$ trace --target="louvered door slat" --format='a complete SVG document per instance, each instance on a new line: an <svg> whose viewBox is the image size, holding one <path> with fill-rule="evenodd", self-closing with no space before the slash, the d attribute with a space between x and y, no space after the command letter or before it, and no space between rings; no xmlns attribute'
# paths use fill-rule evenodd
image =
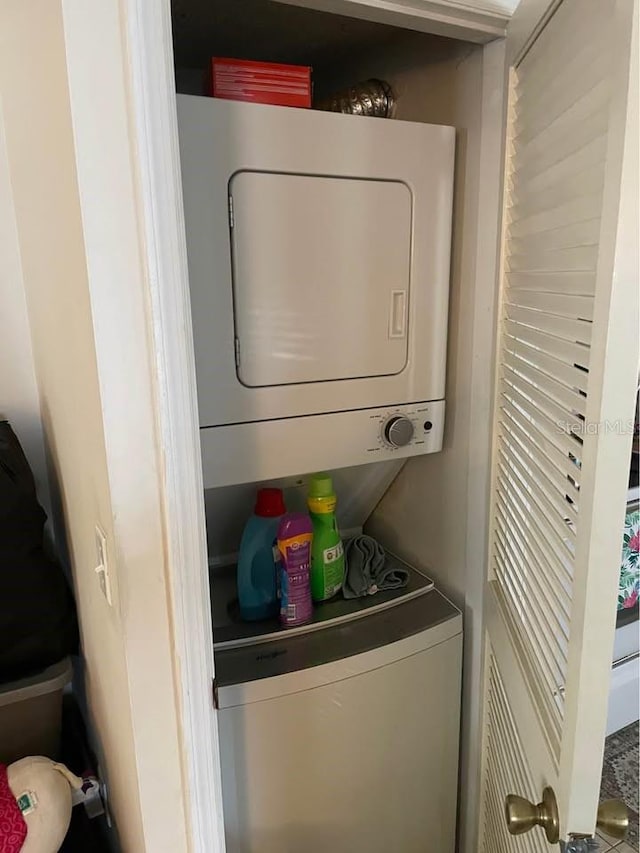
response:
<svg viewBox="0 0 640 853"><path fill-rule="evenodd" d="M569 199L547 210L531 213L517 217L513 211L509 211L510 234L516 237L543 231L547 231L579 222L598 218L601 210L602 195L599 191L591 194Z"/></svg>
<svg viewBox="0 0 640 853"><path fill-rule="evenodd" d="M517 746L517 739L511 735L511 727L502 711L501 699L496 696L493 708L496 725L508 737L495 738L496 751L495 772L495 786L496 798L500 797L499 786L499 780L511 778L514 784L520 789L527 785L527 775L519 762L512 763L511 753ZM531 837L525 836L519 839L522 849L531 850Z"/></svg>
<svg viewBox="0 0 640 853"><path fill-rule="evenodd" d="M553 294L560 296L571 296L575 294L578 298L573 304L566 300L567 307L566 313L575 314L577 318L588 319L592 314L592 303L579 298L592 295L595 285L595 274L591 271L560 270L552 271L527 271L509 270L507 274L510 289L523 290L529 290L552 294L548 309L542 308L537 310L562 311L559 307L552 302ZM526 294L518 294L514 301L516 305L520 303L522 299L527 299Z"/></svg>
<svg viewBox="0 0 640 853"><path fill-rule="evenodd" d="M503 425L500 437L500 452L514 467L523 484L530 485L533 494L533 486L537 487L535 492L537 496L536 501L538 505L544 501L544 507L547 511L552 510L559 514L564 512L567 521L575 522L576 514L576 505L568 499L567 491L563 484L559 483L554 470L538 452L528 453L526 449L509 428Z"/></svg>
<svg viewBox="0 0 640 853"><path fill-rule="evenodd" d="M599 232L599 220L595 219L590 221L571 224L554 230L527 235L521 238L513 238L512 243L512 251L516 254L525 255L535 251L550 252L562 249L574 248L584 246L593 246L597 244Z"/></svg>
<svg viewBox="0 0 640 853"><path fill-rule="evenodd" d="M526 474L519 471L512 461L505 459L504 451L501 447L498 456L498 465L500 472L500 485L509 491L510 505L517 509L523 520L528 519L528 523L535 526L549 549L553 552L561 565L570 566L574 550L569 543L573 543L575 536L567 524L566 537L562 535L565 531L561 527L564 517L550 517L554 509L533 482L529 491L525 487Z"/></svg>
<svg viewBox="0 0 640 853"><path fill-rule="evenodd" d="M580 100L534 138L525 143L520 139L518 145L511 143L513 169L519 172L520 179L529 179L545 169L577 152L607 131L607 115L603 108L608 102L608 89L603 85L589 98Z"/></svg>
<svg viewBox="0 0 640 853"><path fill-rule="evenodd" d="M567 522L568 516L564 509L565 503L550 498L539 475L532 467L522 462L501 436L499 452L499 463L504 475L510 484L510 491L519 498L520 503L525 511L530 513L536 518L541 529L547 532L547 541L554 549L561 560L571 558L575 550L575 532Z"/></svg>
<svg viewBox="0 0 640 853"><path fill-rule="evenodd" d="M495 659L490 653L487 696L485 790L482 826L483 830L482 846L485 853L545 853L549 850L540 831L513 837L508 834L503 817L505 796L516 791L536 803L540 793L535 788L531 773L525 762L522 742L515 719L511 710Z"/></svg>
<svg viewBox="0 0 640 853"><path fill-rule="evenodd" d="M606 86L608 81L602 79L605 68L605 59L596 55L587 56L581 67L575 69L580 73L568 79L565 77L560 85L548 89L529 103L525 97L516 102L517 116L514 128L515 129L514 140L528 141L551 125L578 101L583 100L587 102L597 96L599 87Z"/></svg>
<svg viewBox="0 0 640 853"><path fill-rule="evenodd" d="M505 196L506 228L497 396L492 547L492 568L512 630L516 632L532 680L531 685L549 745L561 741L564 710L562 690L567 675L577 537L580 526L583 438L590 381L592 329L601 233L601 217L608 135L607 111L610 95L609 58L595 34L600 26L607 27L606 1L584 0L583 13L577 15L577 0L563 0L553 17L553 26L544 30L519 67L510 103L511 137L508 146L509 167ZM510 725L497 671L493 668L492 707L501 727ZM507 773L513 758L504 755L503 764L493 771Z"/></svg>
<svg viewBox="0 0 640 853"><path fill-rule="evenodd" d="M545 788L553 788L558 804L561 842L594 834L608 699L601 689L610 668L617 577L610 570L617 558L631 438L625 429L637 378L638 267L637 161L638 123L637 0L521 0L506 34L509 69L500 300L497 331L488 584L485 588L486 624L481 853L552 853L540 828L518 837L509 837L504 819L505 797L512 792L539 803Z"/></svg>
<svg viewBox="0 0 640 853"><path fill-rule="evenodd" d="M540 649L539 639L540 633L532 626L531 621L523 616L523 620L531 634L530 645L532 656L529 664L537 680L544 688L542 700L546 712L553 720L559 731L560 719L553 719L557 712L548 698L553 695L556 687L550 667L544 664L548 653ZM503 589L507 589L512 599L520 599L521 597L513 582L512 578L509 574L505 575L496 561L495 568L497 577L501 579L503 585ZM521 608L523 615L527 612L523 601Z"/></svg>
<svg viewBox="0 0 640 853"><path fill-rule="evenodd" d="M505 376L523 388L527 382L535 389L539 390L566 408L568 417L574 414L585 415L585 400L578 390L573 390L573 386L581 389L584 379L578 370L571 370L559 361L525 351L524 347L519 348L513 344L512 340L505 336L505 349L504 354ZM557 369L562 375L556 380L553 371ZM526 381L519 383L518 378Z"/></svg>
<svg viewBox="0 0 640 853"><path fill-rule="evenodd" d="M515 253L511 256L509 263L509 271L536 272L560 272L564 270L593 270L597 256L597 246L591 245L580 246L557 249L545 251L535 250L527 252Z"/></svg>
<svg viewBox="0 0 640 853"><path fill-rule="evenodd" d="M571 5L561 4L554 14L553 27L546 28L543 35L543 49L530 52L522 63L526 66L526 86L534 92L540 90L539 72L548 69L554 78L571 76L570 64L574 56L584 50L593 50L594 46L593 32L595 27L606 22L606 16L610 10L607 3L599 0L579 0L582 11L580 17L572 14ZM520 84L524 78L519 77Z"/></svg>
<svg viewBox="0 0 640 853"><path fill-rule="evenodd" d="M553 417L563 417L565 413L559 406L553 407L553 402L530 389L526 389L526 396L519 388L505 380L501 383L500 392L505 401L504 406L508 417L519 421L524 415L526 426L534 437L541 435L553 445L558 466L560 458L564 459L562 470L578 485L580 480L580 463L582 452L582 444L578 436L558 426L559 421ZM575 429L581 429L582 422L574 418Z"/></svg>
<svg viewBox="0 0 640 853"><path fill-rule="evenodd" d="M588 380L588 376L585 371L579 368L586 368L586 364L580 363L575 367L558 358L551 355L538 348L531 346L525 341L507 333L503 337L505 347L515 358L516 363L529 365L533 369L546 375L553 381L562 383L570 390L585 391Z"/></svg>
<svg viewBox="0 0 640 853"><path fill-rule="evenodd" d="M561 561L557 560L546 544L543 539L539 538L538 531L534 523L528 523L520 514L517 508L500 503L496 508L496 530L503 532L505 536L511 532L519 537L519 548L535 570L535 576L540 584L550 590L552 596L560 605L552 612L560 614L557 624L559 636L566 633L566 617L570 615L571 603L572 578ZM545 568L550 562L553 568L545 573Z"/></svg>
<svg viewBox="0 0 640 853"><path fill-rule="evenodd" d="M581 174L586 169L598 164L605 155L607 139L606 132L603 132L595 138L590 138L582 147L573 150L570 156L559 159L555 158L552 164L527 175L526 183L523 187L522 175L518 175L519 180L516 184L511 180L510 185L515 193L522 192L539 192L568 178Z"/></svg>
<svg viewBox="0 0 640 853"><path fill-rule="evenodd" d="M544 442L533 426L527 425L527 430L520 425L520 419L515 419L508 413L503 425L509 436L508 441L511 448L517 448L518 456L523 458L525 465L531 464L538 473L538 477L544 480L546 488L553 494L560 497L564 501L569 500L569 515L574 515L579 507L579 490L574 481L570 480L566 472L559 467L560 458L555 457L556 449L548 442ZM506 438L505 432L502 437Z"/></svg>
<svg viewBox="0 0 640 853"><path fill-rule="evenodd" d="M492 710L500 731L505 734L503 745L504 768L505 776L511 773L516 781L522 786L520 790L535 791L528 768L523 757L522 746L516 719L512 711L505 688L497 663L492 662L490 673L490 683L493 688L494 699ZM529 839L533 839L534 835L529 835Z"/></svg>
<svg viewBox="0 0 640 853"><path fill-rule="evenodd" d="M575 295L563 293L543 292L541 287L540 292L524 289L516 295L509 289L505 296L505 301L516 306L531 308L540 311L583 320L591 321L593 316L593 298L589 296ZM509 285L514 274L506 275Z"/></svg>
<svg viewBox="0 0 640 853"><path fill-rule="evenodd" d="M549 140L556 133L563 133L565 125L565 114L570 114L572 120L592 114L599 104L605 102L609 94L607 81L603 81L598 83L591 88L583 89L581 95L577 96L574 89L574 96L572 100L559 105L553 113L549 112L540 120L529 122L520 117L516 110L516 119L514 123L515 132L512 143L524 146L534 142L543 135Z"/></svg>
<svg viewBox="0 0 640 853"><path fill-rule="evenodd" d="M554 211L561 206L568 206L576 201L581 202L586 196L601 200L602 182L602 175L588 167L578 172L567 176L553 185L542 190L538 191L527 187L519 191L515 188L510 194L508 210L511 223L515 223L532 219L541 215Z"/></svg>
<svg viewBox="0 0 640 853"><path fill-rule="evenodd" d="M528 377L511 369L510 365L505 361L503 377L502 378L503 386L507 386L513 390L513 398L509 392L510 399L516 399L519 406L527 409L527 404L532 404L541 412L548 417L554 419L554 424L559 437L565 433L571 437L565 442L557 441L570 454L575 452L579 434L583 426L583 422L570 407L563 407L563 401L558 401L537 384L529 381ZM535 418L535 413L531 416Z"/></svg>
<svg viewBox="0 0 640 853"><path fill-rule="evenodd" d="M567 88L565 75L558 76L553 67L554 63L547 63L542 66L534 79L530 76L527 89L520 91L516 86L515 95L518 114L527 116L528 121L539 121L548 124L549 115L556 115L548 108L558 104L558 112L565 112L583 93L601 82L606 60L600 51L594 49L592 45L583 43L566 65L566 70L576 82ZM531 82L535 82L535 91L531 87Z"/></svg>
<svg viewBox="0 0 640 853"><path fill-rule="evenodd" d="M513 516L507 517L500 506L496 514L496 534L505 544L509 552L515 548L520 558L541 582L540 586L544 592L544 599L549 602L552 613L560 612L563 618L558 623L562 630L562 635L558 634L558 643L564 643L568 638L567 622L570 612L571 599L568 590L571 584L565 582L564 586L553 577L544 574L544 570L540 560L537 556L537 551L529 547L532 532L524 530Z"/></svg>
<svg viewBox="0 0 640 853"><path fill-rule="evenodd" d="M546 572L545 583L554 586L559 596L563 595L569 603L569 607L563 610L570 610L570 604L573 578L570 569L564 561L557 556L549 546L542 531L538 527L535 519L525 514L515 500L508 505L501 497L496 507L496 527L500 527L501 523L499 516L503 517L506 529L517 530L522 538L523 546L533 557L542 573ZM558 621L558 629L562 632L564 622Z"/></svg>
<svg viewBox="0 0 640 853"><path fill-rule="evenodd" d="M575 462L573 462L557 448L555 444L544 435L533 422L526 422L526 429L521 426L522 414L506 399L502 405L502 409L507 417L508 425L505 419L505 425L515 438L531 456L542 455L548 463L546 474L553 482L556 488L573 502L575 509L579 508L579 496L578 473Z"/></svg>
<svg viewBox="0 0 640 853"><path fill-rule="evenodd" d="M538 349L556 358L564 361L571 365L579 365L585 368L589 367L590 353L589 348L576 342L570 342L556 335L547 333L539 328L533 328L527 324L523 324L507 316L504 327L507 334L515 340L519 340L528 346Z"/></svg>
<svg viewBox="0 0 640 853"><path fill-rule="evenodd" d="M589 322L547 314L543 312L533 310L520 306L507 303L505 307L505 314L507 318L526 326L537 329L543 329L549 333L568 340L586 344L591 344L592 326Z"/></svg>
<svg viewBox="0 0 640 853"><path fill-rule="evenodd" d="M555 626L550 614L557 612L558 599L550 585L536 583L535 564L529 561L522 543L518 537L516 530L504 525L497 525L497 538L499 545L500 558L498 565L505 569L509 561L513 561L519 568L519 584L526 601L536 606L531 616L532 621L541 626L540 635L542 643L549 649L558 668L558 676L562 677L562 671L567 662L568 648L568 629L566 623L562 626L563 630L557 636L554 632Z"/></svg>
<svg viewBox="0 0 640 853"><path fill-rule="evenodd" d="M502 814L502 807L499 801L499 795L496 789L495 777L497 776L495 769L495 759L491 756L488 760L489 763L488 778L486 782L487 790L487 806L484 818L485 822L485 828L484 839L485 849L495 851L499 851L500 840L498 816ZM530 853L528 847L526 853Z"/></svg>
<svg viewBox="0 0 640 853"><path fill-rule="evenodd" d="M511 592L521 600L522 619L528 624L532 643L537 648L539 668L542 676L547 682L550 696L554 693L562 682L567 660L560 643L555 641L549 621L545 616L546 601L528 580L524 567L515 575L505 567L510 563L517 565L517 552L499 535L497 539L496 572L503 577L505 583L511 587Z"/></svg>
<svg viewBox="0 0 640 853"><path fill-rule="evenodd" d="M583 354L576 350L576 361L570 365L563 359L524 339L526 337L534 337L536 333L523 329L520 338L508 334L508 329L505 329L504 344L511 357L510 366L517 371L522 371L523 375L531 377L534 373L537 378L533 381L543 389L548 388L553 384L554 391L546 391L563 400L571 400L569 404L574 412L582 412L585 404L579 398L583 396L588 379L586 357L589 353ZM538 335L538 345L543 342L542 337ZM544 341L548 348L551 346ZM579 399L572 399L575 395Z"/></svg>

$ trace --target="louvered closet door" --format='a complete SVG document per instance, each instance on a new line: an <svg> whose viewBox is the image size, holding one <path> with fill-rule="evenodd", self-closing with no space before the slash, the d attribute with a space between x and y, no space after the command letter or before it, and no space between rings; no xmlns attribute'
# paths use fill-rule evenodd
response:
<svg viewBox="0 0 640 853"><path fill-rule="evenodd" d="M623 515L631 445L630 425L638 367L637 318L637 69L632 69L634 0L564 0L547 9L539 0L523 0L509 32L510 92L507 128L503 262L497 353L489 580L487 593L486 684L480 848L486 853L535 852L550 849L541 828L515 838L507 833L503 809L506 795L512 793L539 802L545 785L555 789L563 837L594 833L606 719Z"/></svg>

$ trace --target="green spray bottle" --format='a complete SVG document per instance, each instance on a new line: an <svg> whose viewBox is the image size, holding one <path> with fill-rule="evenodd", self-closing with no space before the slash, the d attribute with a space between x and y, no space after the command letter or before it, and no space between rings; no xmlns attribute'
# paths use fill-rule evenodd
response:
<svg viewBox="0 0 640 853"><path fill-rule="evenodd" d="M307 503L313 525L313 536L311 556L311 589L313 600L319 602L330 599L341 589L344 577L344 551L335 516L337 498L334 492L331 477L325 473L312 475L309 485L309 491Z"/></svg>

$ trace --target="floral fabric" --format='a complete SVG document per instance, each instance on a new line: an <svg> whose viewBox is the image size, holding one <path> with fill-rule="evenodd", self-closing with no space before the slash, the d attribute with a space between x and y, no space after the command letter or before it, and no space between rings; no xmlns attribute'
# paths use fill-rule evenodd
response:
<svg viewBox="0 0 640 853"><path fill-rule="evenodd" d="M628 509L625 520L625 527L623 537L622 557L618 599L618 611L636 606L640 593L640 509L636 503L634 509Z"/></svg>
<svg viewBox="0 0 640 853"><path fill-rule="evenodd" d="M8 783L6 766L0 764L0 853L18 853L22 848L27 835L27 826L13 793Z"/></svg>

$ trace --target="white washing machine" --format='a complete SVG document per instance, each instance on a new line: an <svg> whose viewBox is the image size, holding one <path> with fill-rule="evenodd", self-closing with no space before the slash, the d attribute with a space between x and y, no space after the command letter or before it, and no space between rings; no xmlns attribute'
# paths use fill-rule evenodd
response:
<svg viewBox="0 0 640 853"><path fill-rule="evenodd" d="M227 853L454 853L455 845L463 617L424 575L412 570L407 588L349 602L339 599L317 608L313 624L295 630L279 630L277 624L243 625L235 615L232 568L213 575L214 641Z"/></svg>

